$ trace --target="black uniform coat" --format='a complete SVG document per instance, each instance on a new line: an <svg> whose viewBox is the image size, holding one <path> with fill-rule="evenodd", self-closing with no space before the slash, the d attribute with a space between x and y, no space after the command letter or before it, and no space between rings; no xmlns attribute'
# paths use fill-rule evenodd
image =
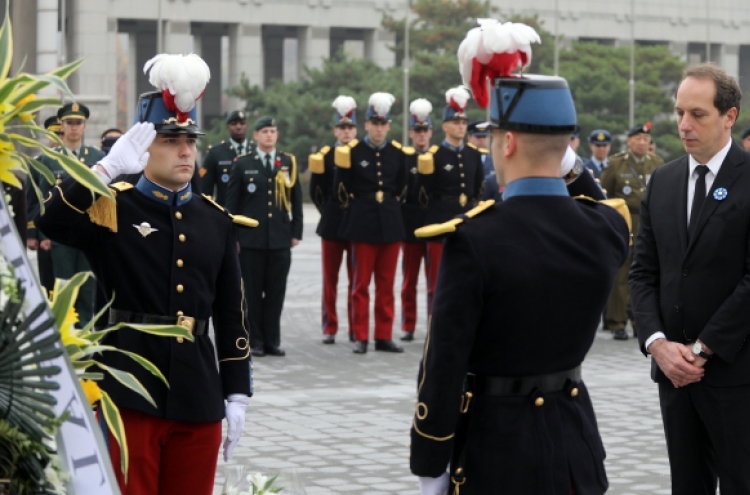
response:
<svg viewBox="0 0 750 495"><path fill-rule="evenodd" d="M277 201L276 190L276 175L288 173L291 179L293 168L293 155L277 151L275 156L280 164L274 166L274 172L270 175L256 151L236 157L227 191L226 207L231 213L247 216L257 220L259 224L256 228L238 230L237 237L242 248L259 249L291 249L291 238L302 239L303 222L302 203L302 192L298 177L294 177L294 185L290 191L291 207L291 214Z"/></svg>
<svg viewBox="0 0 750 495"><path fill-rule="evenodd" d="M592 343L616 273L624 261L628 250L629 233L625 221L613 208L592 202L575 200L567 196L514 196L463 223L445 241L437 283L431 323L418 378L418 405L411 432L411 471L418 476L437 477L444 473L452 456L462 400L462 386L468 371L480 376L523 377L569 370L581 364ZM469 427L464 466L465 483L460 489L461 495L500 493L512 495L570 495L572 485L578 495L604 494L607 484L603 463L604 453L589 395L581 381L576 394L566 391L542 393L538 389L528 396L474 396L470 404L471 422ZM534 405L541 396L544 405Z"/></svg>
<svg viewBox="0 0 750 495"><path fill-rule="evenodd" d="M321 150L324 160L324 173L311 173L309 188L310 195L321 216L316 232L321 238L331 241L340 242L348 242L339 233L344 211L341 203L334 189L334 176L336 167L334 161L334 147L325 146Z"/></svg>
<svg viewBox="0 0 750 495"><path fill-rule="evenodd" d="M417 239L413 231L422 227L426 224L427 204L426 197L424 194L420 203L420 197L419 178L417 162L418 158L423 152L418 151L413 155L406 156L406 164L408 171L408 184L406 196L401 208L405 231L406 236L404 240L407 242L424 242L424 239Z"/></svg>
<svg viewBox="0 0 750 495"><path fill-rule="evenodd" d="M630 285L634 314L639 326L638 337L643 353L645 343L654 333L662 331L668 340L683 343L699 339L716 354L705 366L705 374L702 382L719 388L750 384L750 346L746 342L750 329L750 154L733 143L707 195L699 217L695 237L689 241L687 234L687 194L689 167L687 155L654 170L641 205L641 220L635 245L634 261L630 274ZM667 384L668 380L652 359L652 379ZM716 200L713 194L719 187L727 190L726 199Z"/></svg>
<svg viewBox="0 0 750 495"><path fill-rule="evenodd" d="M444 142L441 146L433 146L430 150L433 156L434 165L432 170L421 168L419 180L420 188L420 195L426 195L428 203L426 219L426 224L443 223L474 207L482 197L484 178L482 159L484 153L470 143L458 149ZM464 207L459 203L459 199L462 194L467 198Z"/></svg>
<svg viewBox="0 0 750 495"><path fill-rule="evenodd" d="M346 209L339 234L352 242L377 243L388 243L401 241L406 237L401 212L401 198L406 194L407 178L406 154L399 143L394 141L386 142L378 151L365 141L350 142L347 146L350 151L349 161L343 168L338 161L335 176L335 190ZM409 155L414 153L413 148L404 148ZM377 201L378 193L382 194L382 202Z"/></svg>
<svg viewBox="0 0 750 495"><path fill-rule="evenodd" d="M232 170L237 153L230 140L226 140L209 147L201 168L199 173L201 178L201 190L207 194L214 197L219 204L225 205L226 201L226 192ZM253 143L247 140L248 153L253 151Z"/></svg>
<svg viewBox="0 0 750 495"><path fill-rule="evenodd" d="M92 205L91 192L70 177L53 189L44 215L36 218L36 226L53 240L82 250L106 293L115 295L113 308L138 313L175 317L181 314L203 320L213 318L218 356L209 335L195 336L195 342L178 343L175 338L157 337L127 328L108 334L102 343L134 352L154 363L169 381L169 388L130 358L119 353L105 352L100 359L106 365L133 373L148 390L158 407L154 408L137 394L126 388L106 374L102 386L118 405L170 420L194 422L216 422L224 418L224 398L233 393L251 394L248 332L243 325L241 281L234 226L230 218L221 210L201 197L190 196L181 200L179 207L171 200L174 194L150 183L153 190L171 199L157 202L134 187L117 194L117 233L93 223L84 211ZM156 230L144 237L136 227L145 222Z"/></svg>

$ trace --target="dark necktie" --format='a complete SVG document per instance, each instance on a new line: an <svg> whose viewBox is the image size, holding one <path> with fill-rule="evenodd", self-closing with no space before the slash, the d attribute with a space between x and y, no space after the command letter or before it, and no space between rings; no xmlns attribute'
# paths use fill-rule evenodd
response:
<svg viewBox="0 0 750 495"><path fill-rule="evenodd" d="M709 168L705 165L698 165L695 169L698 174L698 178L696 180L690 217L689 228L689 237L692 238L699 219L701 209L706 197L706 188L705 175L709 172Z"/></svg>
<svg viewBox="0 0 750 495"><path fill-rule="evenodd" d="M267 170L270 175L271 173L272 175L273 171L271 163L271 159L270 154L266 154L265 157L265 165Z"/></svg>

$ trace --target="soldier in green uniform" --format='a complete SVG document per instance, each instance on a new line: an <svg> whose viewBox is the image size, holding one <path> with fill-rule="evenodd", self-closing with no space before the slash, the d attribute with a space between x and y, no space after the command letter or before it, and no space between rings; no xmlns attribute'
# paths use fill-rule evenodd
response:
<svg viewBox="0 0 750 495"><path fill-rule="evenodd" d="M219 143L210 146L199 174L201 178L201 191L215 198L216 202L222 205L226 204L226 191L235 158L240 155L253 152L255 142L247 140L246 134L248 126L247 115L244 111L232 111L227 118L227 128L231 139L223 140Z"/></svg>
<svg viewBox="0 0 750 495"><path fill-rule="evenodd" d="M89 110L85 105L78 103L69 103L58 110L57 116L61 124L63 135L62 139L65 145L64 149L57 147L56 151L64 152L75 157L81 162L91 166L95 164L105 156L99 148L83 145L83 138L86 127L86 122L90 114ZM72 278L76 273L90 271L89 265L81 251L52 241L51 249L54 277L66 280ZM82 325L88 323L93 317L96 283L91 277L80 289L75 308ZM39 187L42 193L42 197L48 197L52 189L58 185L69 176L59 162L43 155L38 160L49 168L54 176L56 184L50 184L34 171L31 177ZM36 195L33 195L33 204L29 205L29 211L36 211L39 207ZM47 239L40 231L38 235L40 244Z"/></svg>
<svg viewBox="0 0 750 495"><path fill-rule="evenodd" d="M654 170L665 163L658 155L648 153L650 142L650 123L636 125L628 131L628 150L609 157L609 166L601 173L601 184L609 198L621 198L625 200L632 218L632 232L637 232L641 201L648 182ZM635 331L635 325L630 308L630 295L628 285L628 272L632 262L633 252L631 247L628 259L618 273L607 306L605 321L606 328L614 332L614 338L618 340L628 340L628 334L624 331L629 318Z"/></svg>
<svg viewBox="0 0 750 495"><path fill-rule="evenodd" d="M266 116L257 120L254 125L254 137L257 142L257 149L235 158L226 194L226 207L231 213L249 215L260 223L256 229L236 232L240 251L239 257L248 307L248 318L250 322L250 341L253 356L285 356L285 351L280 348L280 321L286 289L287 279L291 263L291 249L301 241L303 228L302 193L298 178L296 159L291 153L283 152L276 149L278 134L275 119Z"/></svg>

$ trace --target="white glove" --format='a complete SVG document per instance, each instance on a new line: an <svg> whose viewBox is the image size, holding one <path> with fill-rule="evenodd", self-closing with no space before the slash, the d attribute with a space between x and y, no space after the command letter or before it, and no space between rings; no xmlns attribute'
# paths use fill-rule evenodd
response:
<svg viewBox="0 0 750 495"><path fill-rule="evenodd" d="M244 428L245 417L245 413L249 400L248 396L244 394L231 394L227 399L227 404L225 413L227 421L227 437L225 440L223 448L223 454L225 462L229 461L233 451L239 440Z"/></svg>
<svg viewBox="0 0 750 495"><path fill-rule="evenodd" d="M156 132L153 123L137 123L116 141L109 154L93 167L105 183L109 184L113 179L122 174L136 174L142 172L148 160L146 151L152 143L156 136ZM98 169L99 165L105 170L106 174L102 174Z"/></svg>
<svg viewBox="0 0 750 495"><path fill-rule="evenodd" d="M420 489L422 495L447 495L449 486L449 473L446 472L438 478L426 477L419 477Z"/></svg>

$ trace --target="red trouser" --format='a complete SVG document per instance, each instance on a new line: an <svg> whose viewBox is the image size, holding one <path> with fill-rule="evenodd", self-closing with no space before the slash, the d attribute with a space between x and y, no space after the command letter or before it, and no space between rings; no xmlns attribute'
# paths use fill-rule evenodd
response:
<svg viewBox="0 0 750 495"><path fill-rule="evenodd" d="M339 271L343 257L346 250L346 265L348 278L347 305L347 311L350 333L352 328L352 319L351 315L352 309L351 299L353 271L351 250L350 243L333 241L322 239L323 288L322 301L322 323L323 333L334 335L338 332L338 318L336 306Z"/></svg>
<svg viewBox="0 0 750 495"><path fill-rule="evenodd" d="M428 294L428 317L430 317L432 312L432 305L438 273L443 247L443 241L430 241L425 244L427 244L425 260L425 267L428 284L427 290Z"/></svg>
<svg viewBox="0 0 750 495"><path fill-rule="evenodd" d="M124 424L129 454L129 465L127 483L125 483L121 469L120 448L113 436L109 434L110 455L117 480L122 495L182 495L186 494L201 495L212 495L214 487L215 474L221 440L221 422L199 423L181 422L159 418L132 409L120 408L120 413Z"/></svg>
<svg viewBox="0 0 750 495"><path fill-rule="evenodd" d="M418 242L405 242L401 244L402 254L402 274L403 282L401 290L402 316L402 331L407 331L412 332L415 330L417 315L417 287L420 268L422 258L426 258L426 253L427 243L423 241ZM428 281L428 289L429 287L429 278L426 269L425 274Z"/></svg>
<svg viewBox="0 0 750 495"><path fill-rule="evenodd" d="M390 340L392 336L392 328L394 316L394 294L393 289L398 259L400 242L376 244L352 242L354 276L352 294L352 325L355 339L359 341L367 341L369 337L369 287L373 274L375 275L375 329L374 336L375 340Z"/></svg>

